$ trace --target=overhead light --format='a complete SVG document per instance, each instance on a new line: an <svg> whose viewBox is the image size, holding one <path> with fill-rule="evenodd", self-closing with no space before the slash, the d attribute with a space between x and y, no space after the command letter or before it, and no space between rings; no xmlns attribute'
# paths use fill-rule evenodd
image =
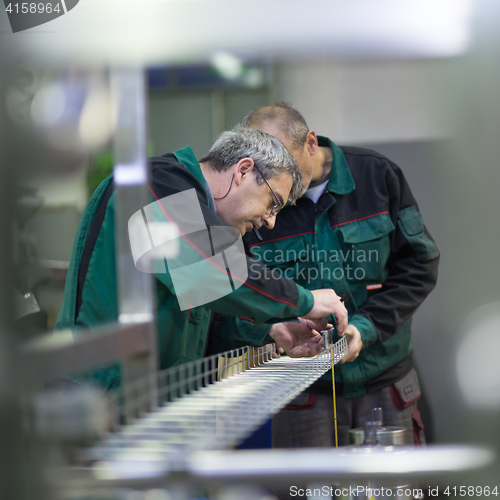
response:
<svg viewBox="0 0 500 500"><path fill-rule="evenodd" d="M242 61L238 58L231 54L227 52L217 52L211 57L211 61L213 65L216 69L223 77L227 79L232 80L239 78L243 75L244 69L244 65Z"/></svg>

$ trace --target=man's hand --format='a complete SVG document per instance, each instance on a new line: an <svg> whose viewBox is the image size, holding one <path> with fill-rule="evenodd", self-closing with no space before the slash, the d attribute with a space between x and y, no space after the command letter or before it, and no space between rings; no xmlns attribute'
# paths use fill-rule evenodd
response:
<svg viewBox="0 0 500 500"><path fill-rule="evenodd" d="M339 362L339 364L344 364L342 363L353 361L357 358L362 347L362 342L360 332L354 325L348 324L342 336L345 335L348 337L348 349L346 354Z"/></svg>
<svg viewBox="0 0 500 500"><path fill-rule="evenodd" d="M323 347L322 336L318 333L317 329L323 329L327 327L326 320L322 319L316 321L299 318L299 322L287 322L274 324L271 328L269 334L276 343L279 353L284 351L291 357L311 357L320 353Z"/></svg>
<svg viewBox="0 0 500 500"><path fill-rule="evenodd" d="M337 333L342 334L347 326L348 314L344 304L340 301L340 297L331 289L321 289L319 290L313 290L312 293L314 297L314 305L310 312L306 315L304 317L308 319L313 319L321 318L330 314L335 314L337 321Z"/></svg>

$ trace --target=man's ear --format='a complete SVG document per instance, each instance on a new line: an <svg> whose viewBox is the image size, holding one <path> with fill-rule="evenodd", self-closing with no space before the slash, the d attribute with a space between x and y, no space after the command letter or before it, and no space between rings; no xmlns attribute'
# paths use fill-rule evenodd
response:
<svg viewBox="0 0 500 500"><path fill-rule="evenodd" d="M309 130L306 136L306 144L310 149L311 155L315 155L318 149L318 140L315 132L311 130Z"/></svg>
<svg viewBox="0 0 500 500"><path fill-rule="evenodd" d="M246 157L241 159L236 165L235 173L235 177L234 181L237 186L242 182L244 178L248 178L249 174L253 171L254 164L254 160L250 157Z"/></svg>

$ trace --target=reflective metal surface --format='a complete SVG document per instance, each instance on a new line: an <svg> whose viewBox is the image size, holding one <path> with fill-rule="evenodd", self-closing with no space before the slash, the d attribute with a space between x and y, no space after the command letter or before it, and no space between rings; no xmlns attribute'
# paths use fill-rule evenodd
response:
<svg viewBox="0 0 500 500"><path fill-rule="evenodd" d="M191 473L196 477L213 480L239 480L252 477L258 478L264 483L266 479L279 480L301 480L314 481L322 479L376 477L410 476L414 478L427 478L448 473L459 473L465 470L478 469L491 463L496 455L489 449L479 447L450 445L448 446L429 446L424 448L406 447L351 447L330 449L277 450L234 452L199 452L191 456L189 464Z"/></svg>
<svg viewBox="0 0 500 500"><path fill-rule="evenodd" d="M121 358L147 352L150 346L150 338L149 323L144 324L110 325L93 329L73 331L69 330L59 332L55 335L50 333L23 345L20 354L20 365L23 383L30 388L37 388L54 379L87 372L94 368L111 364Z"/></svg>
<svg viewBox="0 0 500 500"><path fill-rule="evenodd" d="M406 444L406 428L395 426L379 426L376 432L378 443L382 445L397 445L401 446ZM363 428L356 428L348 430L349 443L353 445L363 445L365 438L365 432Z"/></svg>
<svg viewBox="0 0 500 500"><path fill-rule="evenodd" d="M160 451L148 450L124 451L113 459L96 462L91 468L83 468L61 471L57 478L63 489L79 488L88 492L104 488L119 488L125 486L141 489L163 486L174 483L181 478L191 485L213 485L245 483L259 484L265 486L287 486L293 484L330 484L337 481L350 482L382 481L386 486L407 484L416 480L457 479L466 471L478 471L494 462L495 454L489 449L471 446L444 445L421 448L409 447L353 447L316 449L227 451L196 451L185 456L169 457Z"/></svg>
<svg viewBox="0 0 500 500"><path fill-rule="evenodd" d="M151 202L148 186L146 115L146 99L145 74L141 67L117 68L112 69L111 83L112 93L117 107L117 120L113 143L115 160L113 181L115 186L115 243L118 295L118 319L121 324L138 323L145 323L148 342L148 349L124 360L122 367L122 376L125 383L155 373L158 368L156 329L154 318L154 304L152 274L138 271L135 266L130 250L129 221L133 214ZM146 408L154 408L157 404L156 384L150 383L144 390L148 400ZM133 415L126 399L127 419Z"/></svg>

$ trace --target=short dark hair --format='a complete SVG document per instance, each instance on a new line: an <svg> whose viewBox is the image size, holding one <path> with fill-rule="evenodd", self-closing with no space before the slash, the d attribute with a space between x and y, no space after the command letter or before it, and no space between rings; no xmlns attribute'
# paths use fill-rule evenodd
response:
<svg viewBox="0 0 500 500"><path fill-rule="evenodd" d="M302 114L286 102L281 101L257 109L252 112L243 119L241 125L252 128L267 122L277 122L281 130L287 139L290 139L295 147L302 150L306 141L307 135L309 128Z"/></svg>

